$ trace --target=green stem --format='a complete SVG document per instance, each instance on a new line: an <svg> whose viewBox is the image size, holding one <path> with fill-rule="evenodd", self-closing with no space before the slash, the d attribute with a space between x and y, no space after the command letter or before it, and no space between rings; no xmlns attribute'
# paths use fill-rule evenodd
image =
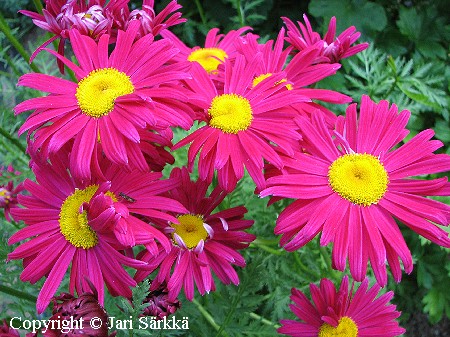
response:
<svg viewBox="0 0 450 337"><path fill-rule="evenodd" d="M272 245L278 246L279 242L279 238L269 239L262 238L258 238L254 240L253 243L267 245L269 246Z"/></svg>
<svg viewBox="0 0 450 337"><path fill-rule="evenodd" d="M29 62L30 57L28 54L25 50L20 42L15 38L10 29L6 21L0 12L0 31L2 31L10 42L11 44L28 64ZM40 72L40 71L35 64L31 63L29 65L34 72Z"/></svg>
<svg viewBox="0 0 450 337"><path fill-rule="evenodd" d="M29 301L33 303L36 303L37 299L38 298L34 296L29 294L4 285L0 285L0 292L2 292L16 297L22 299Z"/></svg>
<svg viewBox="0 0 450 337"><path fill-rule="evenodd" d="M199 0L195 0L196 5L200 16L202 21L202 24L206 26L207 24L207 22L205 14L202 6Z"/></svg>
<svg viewBox="0 0 450 337"><path fill-rule="evenodd" d="M252 312L248 314L251 316L251 317L256 319L267 325L271 326L275 328L279 328L280 326L280 325L273 322L255 313Z"/></svg>
<svg viewBox="0 0 450 337"><path fill-rule="evenodd" d="M240 25L241 27L245 26L245 19L243 14L243 10L241 6L241 2L240 0L236 0L236 11L237 9Z"/></svg>
<svg viewBox="0 0 450 337"><path fill-rule="evenodd" d="M14 137L0 126L0 135L4 136L7 139L19 149L20 149L22 153L24 153L26 152L26 148L21 144L19 140Z"/></svg>
<svg viewBox="0 0 450 337"><path fill-rule="evenodd" d="M272 254L277 255L283 255L283 252L279 250L274 249L263 244L257 243L258 242L254 242L250 244L250 247L256 247L266 251Z"/></svg>
<svg viewBox="0 0 450 337"><path fill-rule="evenodd" d="M39 14L42 14L43 6L41 1L39 0L33 0L34 5L36 9Z"/></svg>
<svg viewBox="0 0 450 337"><path fill-rule="evenodd" d="M197 306L197 307L200 312L209 324L217 331L221 330L220 329L220 326L216 323L214 319L208 311L195 299L194 298L192 302ZM228 335L224 332L222 332L223 337Z"/></svg>

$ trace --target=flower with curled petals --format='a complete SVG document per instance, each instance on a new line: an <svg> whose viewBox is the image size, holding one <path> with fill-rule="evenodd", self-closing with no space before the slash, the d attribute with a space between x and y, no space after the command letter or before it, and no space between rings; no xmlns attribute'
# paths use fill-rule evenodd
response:
<svg viewBox="0 0 450 337"><path fill-rule="evenodd" d="M201 180L191 182L187 168L174 169L171 174L171 178L181 178L181 186L170 190L170 197L179 201L190 212L177 215L177 223L170 223L166 225L160 223L160 227L172 241L172 247L169 253L160 248L158 255L152 256L147 250L138 254L137 258L150 264L144 269L137 271L135 278L139 283L154 271L158 270L158 274L151 283L150 290L154 291L167 283L168 295L168 301L174 301L183 287L187 299L192 300L194 296L194 283L201 295L216 290L212 273L213 271L224 284L239 284L239 278L232 265L245 267L245 260L237 251L247 247L256 237L243 231L252 225L254 221L242 219L247 211L244 206L236 207L213 213L214 209L220 204L226 195L225 191L217 187L207 196L207 192L209 184Z"/></svg>
<svg viewBox="0 0 450 337"><path fill-rule="evenodd" d="M369 260L378 283L383 286L387 283L386 260L389 264L395 280L399 282L401 278L400 258L407 273L413 270L412 257L396 221L396 219L420 235L439 245L450 248L449 234L439 226L448 226L450 221L450 206L425 196L450 196L450 184L446 177L428 180L416 179L415 176L450 171L450 155L433 153L443 145L440 141L431 139L435 133L431 130L422 131L400 147L396 148L409 132L406 128L410 113L406 110L399 113L396 106L384 101L376 104L367 96L363 96L359 116L355 104L349 105L345 117L338 117L334 133L330 133L319 113L314 115L312 121L305 118L298 123L308 153L298 153L294 160L286 161L284 174L268 178L268 188L260 193L262 197L268 195L296 199L278 216L275 234L283 234L280 243L288 252L299 249L321 232L321 246L333 242L332 261L334 268L343 271L348 257L351 274L355 280L362 281L366 274Z"/></svg>
<svg viewBox="0 0 450 337"><path fill-rule="evenodd" d="M325 36L322 39L319 34L313 30L305 13L303 17L305 24L304 26L301 22L297 22L300 29L287 17L282 17L283 20L288 29L286 41L292 45L296 50L301 51L313 45L317 46L322 49L320 55L315 61L319 63L335 63L340 61L341 59L349 57L358 53L368 48L369 44L367 43L363 43L352 46L356 41L360 37L361 33L357 32L354 26L348 28L342 32L339 36L335 37L336 31L336 17L331 18L327 32Z"/></svg>

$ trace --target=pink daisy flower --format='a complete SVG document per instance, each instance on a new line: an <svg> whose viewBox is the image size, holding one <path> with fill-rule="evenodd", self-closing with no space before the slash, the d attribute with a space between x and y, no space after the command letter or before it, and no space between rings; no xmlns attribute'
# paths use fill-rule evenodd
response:
<svg viewBox="0 0 450 337"><path fill-rule="evenodd" d="M167 30L160 33L166 39L173 41L175 47L179 49L180 53L173 59L176 61L184 61L197 62L210 74L216 74L219 65L223 63L225 59L233 59L237 53L236 51L235 42L247 31L251 29L250 27L243 27L235 31L234 29L225 34L218 34L219 30L218 28L214 28L209 31L206 36L204 47L194 46L196 47L191 48L187 46L173 33Z"/></svg>
<svg viewBox="0 0 450 337"><path fill-rule="evenodd" d="M291 298L294 303L290 305L291 311L301 320L281 320L282 327L278 329L279 333L295 337L370 337L374 336L381 337L394 337L402 334L406 331L398 325L397 319L401 313L396 310L396 306L389 303L395 294L390 291L376 298L381 288L376 284L368 289L368 279L364 280L357 290L353 292L354 283L349 291L349 279L345 275L338 291L329 279L321 279L319 287L314 284L310 284L312 303L301 290L293 288Z"/></svg>
<svg viewBox="0 0 450 337"><path fill-rule="evenodd" d="M369 44L367 43L363 43L352 46L360 36L362 33L356 32L356 28L352 26L343 31L338 37L335 37L336 31L336 18L332 17L330 21L327 33L322 39L318 33L314 32L305 13L303 17L305 25L298 21L297 23L300 27L300 31L297 27L288 17L281 17L288 29L286 41L299 51L301 51L313 45L321 48L321 54L316 60L316 62L336 63L343 59L356 54L368 48Z"/></svg>
<svg viewBox="0 0 450 337"><path fill-rule="evenodd" d="M194 296L194 282L201 295L208 293L215 288L212 272L225 284L239 284L239 278L232 265L245 267L245 259L236 251L246 248L256 237L243 231L252 225L254 221L242 219L247 211L245 207L241 206L213 213L214 209L220 204L227 194L217 186L210 195L206 196L209 184L204 181L191 182L188 171L185 167L183 170L177 169L172 170L171 178L181 178L182 183L179 187L170 191L170 196L186 207L189 213L177 216L178 223L170 223L161 229L173 240L171 250L167 252L160 248L158 256L151 256L147 250L139 254L138 258L143 261L148 262L149 266L136 272L135 279L140 282L157 269L158 273L150 285L152 291L167 283L169 301L175 300L183 287L187 299L192 300Z"/></svg>
<svg viewBox="0 0 450 337"><path fill-rule="evenodd" d="M70 38L79 66L50 50L70 68L78 79L77 83L43 74L33 73L22 76L18 84L51 93L47 96L30 99L19 104L15 109L16 114L29 110L34 110L20 129L19 134L28 131L35 149L41 149L41 154L45 157L57 151L70 140L75 140L71 163L72 173L84 177L89 177L91 164L95 147L100 146L108 159L116 164L125 165L147 171L148 166L139 146L140 134L148 126L158 130L173 126L180 126L187 129L192 125L189 107L180 101L181 96L184 100L177 81L191 76L185 72L187 62L164 66L177 52L169 41L163 40L154 42L152 34L134 42L140 24L135 21L126 32L120 30L114 51L108 56L108 35L103 35L97 44L89 37L80 35L75 29L69 32Z"/></svg>
<svg viewBox="0 0 450 337"><path fill-rule="evenodd" d="M102 35L106 33L111 34L112 27L115 20L113 19L117 14L122 12L127 6L129 0L114 0L108 1L105 6L105 0L89 0L86 4L86 0L46 0L42 15L28 10L20 10L19 12L24 15L30 17L35 25L55 35L40 46L36 50L32 55L30 61L31 62L38 53L49 44L55 40L60 39L57 52L64 56L64 48L65 42L69 37L69 32L72 28L78 30L81 34L89 36L96 40ZM61 72L63 73L64 65L59 59L58 64Z"/></svg>
<svg viewBox="0 0 450 337"><path fill-rule="evenodd" d="M213 81L199 65L193 63L191 71L194 79L186 82L193 92L190 96L190 102L202 110L201 120L207 123L176 144L173 149L179 148L192 142L188 154L189 166L192 168L197 153L199 153L198 169L200 178L211 182L216 169L219 185L228 192L234 189L238 180L244 176L244 166L256 184L258 188L264 188L265 182L262 171L265 159L281 169L283 164L275 149L279 147L289 154L293 154L293 150L301 137L296 131L297 127L293 119L296 115L289 106L310 99L293 91L286 90L285 85L272 85L286 78L285 73L279 73L255 86L251 85L255 75L256 65L260 59L255 57L252 62L247 63L242 55L238 55L233 63L227 59L224 64L223 85L218 89Z"/></svg>
<svg viewBox="0 0 450 337"><path fill-rule="evenodd" d="M46 275L47 278L39 294L36 306L39 313L44 311L61 282L66 272L71 264L69 289L72 294L76 288L78 294L91 290L88 279L99 292L99 299L103 304L104 294L104 282L112 296L132 297L129 287L136 286L135 282L123 268L122 264L133 268L141 267L146 264L124 255L124 250L141 243L152 253L158 253L159 248L170 251L171 243L163 233L142 220L145 216L151 219L177 222L176 218L166 213L168 211L182 213L187 211L179 202L159 195L178 185L178 180L158 181L161 173L142 173L138 171L126 172L111 164L105 171L106 180L99 178L81 180L70 175L67 169L67 154L51 157L52 164L35 159L31 166L37 182L26 180L23 187L32 195L27 196L19 195L19 203L25 207L12 209L12 215L18 220L24 221L27 226L16 233L9 239L9 245L30 238L8 255L8 259L23 259L24 269L20 280L34 283ZM155 239L159 241L159 247L155 243Z"/></svg>
<svg viewBox="0 0 450 337"><path fill-rule="evenodd" d="M332 263L334 268L344 271L348 257L351 274L358 282L365 278L369 260L379 285L387 284L386 259L389 264L395 280L399 282L401 278L400 259L407 274L413 270L413 264L411 254L395 220L399 220L412 230L441 246L450 247L449 234L438 226L448 226L450 217L450 206L424 196L450 195L450 186L446 177L429 180L414 179L414 176L450 171L450 156L446 154L434 154L443 144L437 140L431 140L434 134L432 130L423 131L401 146L396 148L409 132L405 129L410 113L406 110L398 113L396 106L384 101L376 104L367 96L363 96L358 119L356 104L349 105L345 117L338 117L335 133L331 135L319 114L314 114L311 122L304 117L299 124L304 142L309 153L298 153L293 161L285 161L286 174L267 179L268 188L261 192L261 196L273 196L297 199L280 214L275 229L275 234L283 234L280 242L289 252L299 249L322 231L320 245L326 245L333 241Z"/></svg>
<svg viewBox="0 0 450 337"><path fill-rule="evenodd" d="M183 7L177 3L177 0L173 0L158 14L155 13L154 6L154 0L143 0L142 9L135 9L130 13L127 6L121 13L124 26L126 29L131 21L136 20L140 21L141 25L136 38L140 38L148 34L155 36L159 35L163 31L168 28L187 21L187 19L181 18L182 13L176 11Z"/></svg>

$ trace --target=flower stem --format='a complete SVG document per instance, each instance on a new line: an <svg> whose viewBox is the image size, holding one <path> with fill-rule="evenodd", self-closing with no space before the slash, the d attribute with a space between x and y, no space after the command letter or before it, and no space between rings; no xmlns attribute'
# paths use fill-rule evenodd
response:
<svg viewBox="0 0 450 337"><path fill-rule="evenodd" d="M265 244L260 243L255 240L255 241L250 244L250 247L256 247L266 251L272 254L277 255L283 255L283 252L279 250L274 249L265 245Z"/></svg>
<svg viewBox="0 0 450 337"><path fill-rule="evenodd" d="M202 24L206 26L207 24L207 20L205 15L204 12L203 8L199 0L195 0L196 5L200 16L202 21Z"/></svg>
<svg viewBox="0 0 450 337"><path fill-rule="evenodd" d="M33 303L36 303L37 299L38 298L34 296L29 294L4 285L0 285L0 292L2 292L16 297L22 299L29 301Z"/></svg>
<svg viewBox="0 0 450 337"><path fill-rule="evenodd" d="M243 14L243 10L241 5L241 1L240 0L236 0L235 5L236 3L236 11L237 9L240 25L241 27L245 26L245 19Z"/></svg>
<svg viewBox="0 0 450 337"><path fill-rule="evenodd" d="M23 47L21 43L15 38L12 32L3 16L2 16L0 12L0 31L2 31L11 44L17 51L27 63L29 63L30 67L34 72L38 72L39 73L40 71L35 64L29 62L30 57Z"/></svg>
<svg viewBox="0 0 450 337"><path fill-rule="evenodd" d="M216 323L214 319L208 311L195 299L194 298L192 302L197 306L197 307L200 312L209 324L217 331L221 330L220 329L220 326ZM221 334L223 336L228 336L223 330Z"/></svg>
<svg viewBox="0 0 450 337"><path fill-rule="evenodd" d="M36 9L39 14L42 14L43 6L41 2L41 0L33 0L33 3Z"/></svg>
<svg viewBox="0 0 450 337"><path fill-rule="evenodd" d="M251 316L251 317L256 319L267 325L271 326L275 328L279 328L280 326L280 325L273 322L255 313L252 312L248 314Z"/></svg>

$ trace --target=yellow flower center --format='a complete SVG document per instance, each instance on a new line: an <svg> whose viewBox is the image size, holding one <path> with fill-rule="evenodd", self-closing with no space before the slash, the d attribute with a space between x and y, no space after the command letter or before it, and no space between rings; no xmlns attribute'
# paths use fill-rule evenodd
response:
<svg viewBox="0 0 450 337"><path fill-rule="evenodd" d="M362 206L369 206L377 203L384 195L387 189L388 181L388 174L379 159L372 155L368 154L347 154L340 157L333 162L329 168L328 177L332 190L337 193L343 198L355 204Z"/></svg>
<svg viewBox="0 0 450 337"><path fill-rule="evenodd" d="M78 248L88 249L97 245L98 241L97 235L88 224L87 211L79 212L80 208L84 202L89 202L99 187L98 185L91 185L83 189L77 189L70 195L66 198L61 207L59 218L60 230L64 237L68 241L74 246ZM105 193L115 201L118 200L112 192L109 191Z"/></svg>
<svg viewBox="0 0 450 337"><path fill-rule="evenodd" d="M121 72L114 68L104 68L91 71L88 75L79 81L75 96L78 100L78 104L83 113L91 117L98 118L108 114L113 110L116 98L129 94L134 92L134 87L130 79L125 73Z"/></svg>
<svg viewBox="0 0 450 337"><path fill-rule="evenodd" d="M179 224L170 224L175 230L173 234L175 233L181 237L186 246L190 249L195 248L201 240L206 240L208 234L206 230L203 225L203 221L202 217L198 215L187 214L177 217Z"/></svg>
<svg viewBox="0 0 450 337"><path fill-rule="evenodd" d="M254 79L252 83L252 87L254 87L264 80L272 75L272 73L265 73L267 74L262 74L258 76L255 78ZM287 81L286 79L282 79L274 84L275 85L277 85L284 82L288 82ZM286 87L288 90L292 90L293 88L294 87L290 84L287 84Z"/></svg>
<svg viewBox="0 0 450 337"><path fill-rule="evenodd" d="M236 134L240 131L246 130L251 124L253 117L250 102L245 98L236 94L224 94L217 96L212 100L211 105L208 111L210 118L209 125L212 127L221 129L223 132Z"/></svg>
<svg viewBox="0 0 450 337"><path fill-rule="evenodd" d="M228 57L225 51L219 48L201 48L192 52L188 57L188 61L192 62L196 61L209 73L213 72L213 71L217 70L218 66Z"/></svg>
<svg viewBox="0 0 450 337"><path fill-rule="evenodd" d="M350 318L345 316L340 319L337 328L325 323L321 326L319 330L318 337L357 337L358 333L358 329L356 323Z"/></svg>

